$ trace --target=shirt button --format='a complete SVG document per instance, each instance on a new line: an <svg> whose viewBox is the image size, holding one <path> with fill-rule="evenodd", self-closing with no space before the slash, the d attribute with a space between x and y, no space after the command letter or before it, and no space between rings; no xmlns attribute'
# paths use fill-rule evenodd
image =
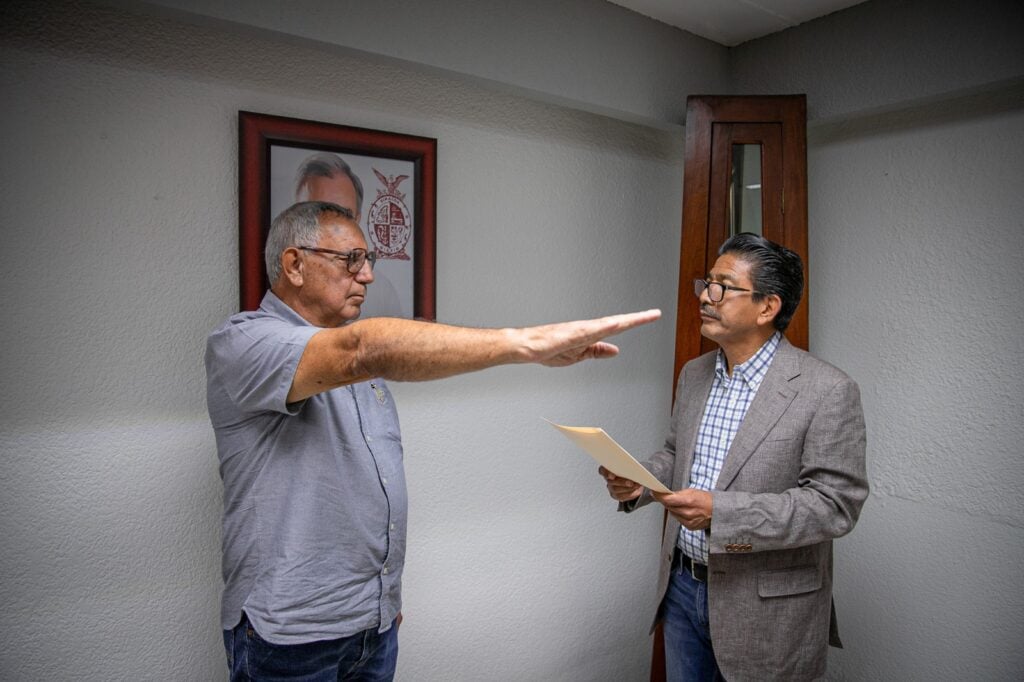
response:
<svg viewBox="0 0 1024 682"><path fill-rule="evenodd" d="M396 524L392 523L390 525L390 530L394 530L395 529L395 525Z"/></svg>
<svg viewBox="0 0 1024 682"><path fill-rule="evenodd" d="M373 441L373 438L371 437L366 437L365 441L369 443Z"/></svg>
<svg viewBox="0 0 1024 682"><path fill-rule="evenodd" d="M388 481L386 477L382 477L382 482L383 484L387 484Z"/></svg>
<svg viewBox="0 0 1024 682"><path fill-rule="evenodd" d="M382 571L383 575L387 575L389 571L387 567L385 566Z"/></svg>

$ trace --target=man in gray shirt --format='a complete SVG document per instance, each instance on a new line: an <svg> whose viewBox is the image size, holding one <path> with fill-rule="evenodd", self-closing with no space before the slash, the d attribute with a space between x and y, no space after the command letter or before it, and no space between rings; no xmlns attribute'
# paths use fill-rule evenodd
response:
<svg viewBox="0 0 1024 682"><path fill-rule="evenodd" d="M660 317L658 310L521 329L472 329L394 318L357 319L373 274L374 259L351 211L331 203L303 202L286 209L274 222L267 239L266 262L270 287L258 310L236 314L209 335L206 354L208 411L215 431L224 489L222 626L232 680L391 680L395 670L405 544L407 503L398 415L384 379L421 382L502 364L525 363L564 366L586 359L615 356L617 348L601 339Z"/></svg>

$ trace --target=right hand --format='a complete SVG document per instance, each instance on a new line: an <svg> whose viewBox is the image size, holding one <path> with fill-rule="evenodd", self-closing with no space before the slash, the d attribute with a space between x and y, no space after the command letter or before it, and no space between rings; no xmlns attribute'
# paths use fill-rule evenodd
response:
<svg viewBox="0 0 1024 682"><path fill-rule="evenodd" d="M550 367L565 367L587 359L601 359L615 357L619 351L618 347L602 339L660 319L661 313L657 308L645 311L611 316L589 320L582 320L531 327L515 330L521 341L521 361L543 364Z"/></svg>
<svg viewBox="0 0 1024 682"><path fill-rule="evenodd" d="M599 474L606 480L606 486L611 497L620 502L627 502L637 498L643 493L643 486L631 480L617 476L602 466L599 469Z"/></svg>

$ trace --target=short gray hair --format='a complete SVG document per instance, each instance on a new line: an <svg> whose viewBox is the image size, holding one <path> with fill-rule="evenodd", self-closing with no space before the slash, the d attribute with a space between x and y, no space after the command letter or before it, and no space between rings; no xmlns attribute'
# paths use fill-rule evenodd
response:
<svg viewBox="0 0 1024 682"><path fill-rule="evenodd" d="M299 166L296 177L295 194L296 199L300 198L303 188L311 177L321 177L332 178L340 174L347 176L351 180L357 195L357 203L354 212L360 214L364 193L361 181L348 164L339 155L328 152L318 152L307 157Z"/></svg>
<svg viewBox="0 0 1024 682"><path fill-rule="evenodd" d="M272 222L267 238L265 250L265 262L268 279L271 286L276 283L281 274L281 256L284 250L292 246L316 246L321 235L320 218L325 215L337 215L354 222L355 214L349 209L330 202L309 201L294 204L280 213Z"/></svg>

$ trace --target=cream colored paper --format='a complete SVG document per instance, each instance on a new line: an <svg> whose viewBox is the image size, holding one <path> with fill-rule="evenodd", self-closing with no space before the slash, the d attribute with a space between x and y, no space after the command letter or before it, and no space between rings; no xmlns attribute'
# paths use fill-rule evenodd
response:
<svg viewBox="0 0 1024 682"><path fill-rule="evenodd" d="M560 425L545 419L550 424L557 429L600 464L617 476L631 480L657 492L671 492L600 427L574 427Z"/></svg>

